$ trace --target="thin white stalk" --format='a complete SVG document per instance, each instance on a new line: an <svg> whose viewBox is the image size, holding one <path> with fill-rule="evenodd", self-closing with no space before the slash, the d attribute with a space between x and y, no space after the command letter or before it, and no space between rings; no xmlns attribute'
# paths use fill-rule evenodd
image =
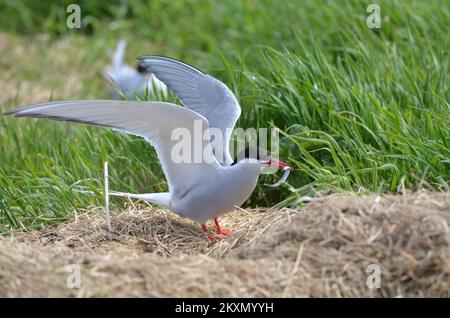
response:
<svg viewBox="0 0 450 318"><path fill-rule="evenodd" d="M108 168L108 163L109 162L105 161L104 166L104 174L105 194L105 208L106 218L107 228L109 232L112 232L111 227L110 219L109 200L109 187Z"/></svg>

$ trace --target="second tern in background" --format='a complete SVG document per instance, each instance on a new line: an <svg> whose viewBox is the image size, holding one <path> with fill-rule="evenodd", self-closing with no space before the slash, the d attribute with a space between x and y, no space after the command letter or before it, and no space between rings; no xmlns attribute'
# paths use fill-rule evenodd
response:
<svg viewBox="0 0 450 318"><path fill-rule="evenodd" d="M119 43L112 57L112 64L106 68L104 75L113 87L112 96L113 99L121 99L121 94L125 95L130 100L134 100L136 96L144 97L147 91L150 96L157 95L163 97L167 97L167 89L166 85L155 77L156 76L144 68L138 65L136 69L124 63L125 50L126 46L126 40L122 39Z"/></svg>

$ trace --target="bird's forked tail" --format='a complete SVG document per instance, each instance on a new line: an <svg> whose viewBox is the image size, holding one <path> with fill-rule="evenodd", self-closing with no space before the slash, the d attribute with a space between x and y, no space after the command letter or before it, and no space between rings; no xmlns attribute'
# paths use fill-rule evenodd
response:
<svg viewBox="0 0 450 318"><path fill-rule="evenodd" d="M170 199L171 197L169 192L157 193L135 194L120 192L110 191L109 195L115 196L132 198L139 199L152 203L163 206L163 207L170 208Z"/></svg>

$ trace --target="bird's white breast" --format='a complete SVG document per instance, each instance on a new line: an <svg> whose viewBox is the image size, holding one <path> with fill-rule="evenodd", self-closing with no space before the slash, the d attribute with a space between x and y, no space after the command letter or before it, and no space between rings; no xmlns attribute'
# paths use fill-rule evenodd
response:
<svg viewBox="0 0 450 318"><path fill-rule="evenodd" d="M209 220L231 211L245 202L254 190L259 176L259 167L250 169L235 165L218 170L214 175L205 175L204 182L200 183L189 191L177 198L172 198L172 203L173 211L180 215L188 217L202 224Z"/></svg>

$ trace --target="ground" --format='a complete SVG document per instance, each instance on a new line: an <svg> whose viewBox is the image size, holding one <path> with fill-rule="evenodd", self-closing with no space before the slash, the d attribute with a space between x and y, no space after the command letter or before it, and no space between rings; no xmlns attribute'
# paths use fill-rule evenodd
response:
<svg viewBox="0 0 450 318"><path fill-rule="evenodd" d="M0 240L0 296L77 297L127 296L204 297L387 297L450 297L450 193L422 192L401 195L372 195L368 196L342 195L312 199L299 209L264 210L260 209L245 210L239 209L223 217L221 223L235 234L226 239L209 243L198 225L162 209L132 205L127 210L114 213L112 218L113 234L106 232L102 208L95 209L88 213L76 214L71 222L36 231L16 232ZM73 264L80 266L80 288L68 288L74 269ZM369 288L367 283L374 283L374 267L379 270L380 288Z"/></svg>

